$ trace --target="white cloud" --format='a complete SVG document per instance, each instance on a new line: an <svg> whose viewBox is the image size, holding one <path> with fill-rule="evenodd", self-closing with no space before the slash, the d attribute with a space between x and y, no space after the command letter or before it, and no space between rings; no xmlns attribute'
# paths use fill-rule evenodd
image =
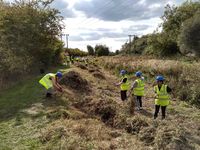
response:
<svg viewBox="0 0 200 150"><path fill-rule="evenodd" d="M75 48L79 48L85 50L87 45L105 44L113 50L120 49L122 44L124 44L128 39L128 35L131 34L142 35L146 34L151 33L156 29L161 22L160 16L164 13L164 6L167 4L174 5L179 5L185 1L183 0L54 0L53 6L60 10L62 15L65 17L64 24L65 22L66 27L62 32L69 34L69 47Z"/></svg>
<svg viewBox="0 0 200 150"><path fill-rule="evenodd" d="M128 40L128 35L131 34L141 35L151 33L156 29L161 22L160 17L164 11L164 6L168 3L175 0L162 0L164 1L156 0L121 0L100 0L76 0L76 2L69 1L69 6L71 6L76 14L79 14L74 18L66 18L65 23L67 28L62 32L69 33L69 45L74 48L77 47L82 49L86 49L87 44L94 46L100 43L105 44L109 47L112 47L112 50L120 49L122 45ZM75 40L80 38L80 41ZM73 37L76 36L76 39Z"/></svg>

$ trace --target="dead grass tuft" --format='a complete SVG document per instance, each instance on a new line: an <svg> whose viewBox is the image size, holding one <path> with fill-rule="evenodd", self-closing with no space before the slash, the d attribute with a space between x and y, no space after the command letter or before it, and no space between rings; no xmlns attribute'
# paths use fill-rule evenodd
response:
<svg viewBox="0 0 200 150"><path fill-rule="evenodd" d="M157 130L153 127L148 127L146 128L145 128L139 132L139 139L145 143L147 145L153 145L155 137L156 131Z"/></svg>
<svg viewBox="0 0 200 150"><path fill-rule="evenodd" d="M78 64L77 67L81 68L81 69L85 70L89 69L84 65L82 64Z"/></svg>
<svg viewBox="0 0 200 150"><path fill-rule="evenodd" d="M102 74L104 73L98 72L95 71L93 74L93 76L99 79L104 79L105 80L106 79L104 75Z"/></svg>
<svg viewBox="0 0 200 150"><path fill-rule="evenodd" d="M90 92L91 90L91 89L90 85L86 79L82 78L80 74L79 73L74 71L69 71L71 72L66 73L61 80L60 83L73 90L80 92Z"/></svg>
<svg viewBox="0 0 200 150"><path fill-rule="evenodd" d="M135 116L134 118L127 123L126 130L127 132L133 134L137 134L143 129L149 126L149 125L145 119L141 117Z"/></svg>
<svg viewBox="0 0 200 150"><path fill-rule="evenodd" d="M47 118L51 120L62 119L60 118L67 119L68 118L69 120L70 116L70 112L64 109L62 109L56 108L58 109L48 111L46 114Z"/></svg>
<svg viewBox="0 0 200 150"><path fill-rule="evenodd" d="M64 127L55 127L57 128L53 127L55 128L46 129L45 132L42 133L40 137L40 139L42 143L46 143L47 142L55 139L59 139L63 136L67 136L67 132Z"/></svg>
<svg viewBox="0 0 200 150"><path fill-rule="evenodd" d="M109 101L110 100L106 101L101 99L95 103L94 104L93 110L96 115L100 115L101 119L103 122L112 126L113 126L114 118L116 114L116 110L115 106L114 108L115 104L113 104L111 100Z"/></svg>
<svg viewBox="0 0 200 150"><path fill-rule="evenodd" d="M92 106L91 102L93 101L93 97L88 96L86 97L85 97L81 99L76 99L78 100L74 102L73 105L74 107L80 109L80 110L84 110L84 108L86 108L85 112L90 112L91 108L92 110Z"/></svg>
<svg viewBox="0 0 200 150"><path fill-rule="evenodd" d="M189 143L185 137L186 137L186 133L184 129L182 128L177 127L173 127L169 126L170 127L164 126L166 127L160 127L157 131L157 133L155 139L155 145L157 149L161 149L165 147L166 150L176 149L179 150L185 150L192 149L191 145Z"/></svg>
<svg viewBox="0 0 200 150"><path fill-rule="evenodd" d="M101 72L99 67L98 66L90 65L89 64L88 70L90 73L97 72Z"/></svg>

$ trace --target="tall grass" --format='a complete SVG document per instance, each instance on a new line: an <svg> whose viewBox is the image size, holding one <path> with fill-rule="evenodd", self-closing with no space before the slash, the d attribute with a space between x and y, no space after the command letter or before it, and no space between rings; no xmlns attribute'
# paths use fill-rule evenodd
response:
<svg viewBox="0 0 200 150"><path fill-rule="evenodd" d="M173 90L174 96L179 99L183 101L186 101L197 106L198 107L200 107L200 63L195 61L196 62L192 62L176 60L157 59L144 57L124 56L116 56L114 57L103 57L99 58L99 62L105 69L112 70L114 74L115 73L119 73L120 70L123 69L127 70L129 74L132 74L139 70L143 72L143 74L147 77L148 81L153 82L155 81L155 77L158 75L162 75L166 78L166 82Z"/></svg>

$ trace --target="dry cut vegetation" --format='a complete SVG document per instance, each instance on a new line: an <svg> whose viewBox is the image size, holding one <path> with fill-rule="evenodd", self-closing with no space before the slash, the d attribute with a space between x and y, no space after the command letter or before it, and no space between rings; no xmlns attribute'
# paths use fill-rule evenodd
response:
<svg viewBox="0 0 200 150"><path fill-rule="evenodd" d="M200 107L200 90L199 92L200 86L199 82L200 80L200 62L194 60L194 61L167 60L165 59L156 59L152 58L142 57L114 56L116 57L103 57L99 59L99 63L106 69L113 71L114 73L118 73L121 69L126 69L129 73L133 75L133 73L139 70L142 71L147 78L148 83L153 83L155 79L156 75L164 75L166 79L167 84L171 87L173 88L175 94L173 95L177 98L183 101L185 101L198 107Z"/></svg>
<svg viewBox="0 0 200 150"><path fill-rule="evenodd" d="M32 104L21 108L16 112L12 114L12 117L8 117L0 122L0 147L4 149L50 149L54 150L58 149L85 150L118 150L122 149L131 150L146 150L150 149L159 150L161 149L166 150L176 149L181 150L196 149L200 149L200 141L198 137L200 136L200 114L198 109L191 106L186 103L172 102L168 109L167 120L162 120L159 119L155 120L152 119L154 107L153 103L153 99L148 98L144 98L144 110L140 111L136 111L135 115L129 114L130 107L129 102L123 103L120 99L119 87L114 86L118 78L97 65L95 61L88 65L83 69L73 66L70 70L69 68L60 82L65 88L64 94L58 94L55 98L48 100L39 98L36 103L32 102ZM97 72L105 78L94 76L93 72ZM147 83L146 88L152 89L151 84ZM17 141L9 144L12 141ZM9 106L3 106L6 108Z"/></svg>

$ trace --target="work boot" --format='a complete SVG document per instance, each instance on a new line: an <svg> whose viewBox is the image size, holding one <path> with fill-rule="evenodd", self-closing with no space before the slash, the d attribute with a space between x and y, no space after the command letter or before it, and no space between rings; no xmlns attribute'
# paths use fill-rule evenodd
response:
<svg viewBox="0 0 200 150"><path fill-rule="evenodd" d="M156 113L155 115L154 113L154 119L158 118L157 117Z"/></svg>
<svg viewBox="0 0 200 150"><path fill-rule="evenodd" d="M46 93L46 98L52 98L52 94L50 93Z"/></svg>
<svg viewBox="0 0 200 150"><path fill-rule="evenodd" d="M163 117L160 119L164 120L165 118L165 116L161 116Z"/></svg>

